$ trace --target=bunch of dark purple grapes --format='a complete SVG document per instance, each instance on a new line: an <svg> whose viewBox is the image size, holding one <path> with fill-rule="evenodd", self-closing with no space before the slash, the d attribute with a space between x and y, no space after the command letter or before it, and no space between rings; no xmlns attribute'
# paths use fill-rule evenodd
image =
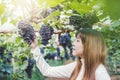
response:
<svg viewBox="0 0 120 80"><path fill-rule="evenodd" d="M25 41L30 45L34 40L35 36L34 30L30 23L26 21L23 21L23 20L18 23L18 28L19 30L18 31L20 35L23 39Z"/></svg>
<svg viewBox="0 0 120 80"><path fill-rule="evenodd" d="M72 48L71 37L69 33L65 33L65 34L60 36L59 40L59 44L63 47L65 54L65 58L68 59L69 59L69 55L70 54L71 56L72 54ZM70 52L68 55L68 52L67 47L70 51Z"/></svg>
<svg viewBox="0 0 120 80"><path fill-rule="evenodd" d="M2 46L0 46L0 55L3 60L4 57L4 52L6 48Z"/></svg>
<svg viewBox="0 0 120 80"><path fill-rule="evenodd" d="M25 70L28 76L28 78L32 78L32 70L34 66L35 62L35 60L30 58L29 60L28 58L28 65L26 69Z"/></svg>
<svg viewBox="0 0 120 80"><path fill-rule="evenodd" d="M42 37L41 44L46 45L48 44L48 42L51 38L54 32L54 29L49 25L51 24L47 24L45 25L44 25L40 28L39 33L41 36Z"/></svg>
<svg viewBox="0 0 120 80"><path fill-rule="evenodd" d="M71 37L69 33L65 33L64 35L61 35L59 41L60 45L65 46L71 46Z"/></svg>
<svg viewBox="0 0 120 80"><path fill-rule="evenodd" d="M0 46L0 60L1 58L4 64L9 63L11 63L12 53L12 51L8 51L7 53L8 53L7 57L4 53L7 46L3 45L4 46Z"/></svg>

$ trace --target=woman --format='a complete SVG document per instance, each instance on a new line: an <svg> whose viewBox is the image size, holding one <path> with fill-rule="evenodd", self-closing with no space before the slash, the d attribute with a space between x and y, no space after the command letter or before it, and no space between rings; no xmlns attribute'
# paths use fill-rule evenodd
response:
<svg viewBox="0 0 120 80"><path fill-rule="evenodd" d="M75 56L77 56L77 60L69 64L60 66L52 67L47 64L43 58L39 50L39 47L37 45L37 38L31 45L31 53L33 53L33 56L36 61L36 64L37 66L44 76L60 78L68 78L70 80L111 80L104 65L106 63L104 63L107 52L106 47L106 45L103 38L102 34L97 31L90 29L82 29L78 31L76 35L76 39L73 44L73 49L72 54Z"/></svg>

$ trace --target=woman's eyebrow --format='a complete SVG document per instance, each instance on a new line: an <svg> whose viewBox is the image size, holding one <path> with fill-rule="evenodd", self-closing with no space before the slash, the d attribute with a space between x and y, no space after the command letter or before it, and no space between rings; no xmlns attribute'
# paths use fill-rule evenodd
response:
<svg viewBox="0 0 120 80"><path fill-rule="evenodd" d="M76 39L81 39L81 37L77 36Z"/></svg>

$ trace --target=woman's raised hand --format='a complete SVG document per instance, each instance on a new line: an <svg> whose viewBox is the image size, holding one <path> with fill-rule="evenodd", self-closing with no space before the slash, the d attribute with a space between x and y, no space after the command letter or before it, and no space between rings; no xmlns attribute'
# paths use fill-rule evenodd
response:
<svg viewBox="0 0 120 80"><path fill-rule="evenodd" d="M35 38L33 42L32 42L30 46L32 48L30 49L35 49L38 45L38 40L36 36L35 37Z"/></svg>

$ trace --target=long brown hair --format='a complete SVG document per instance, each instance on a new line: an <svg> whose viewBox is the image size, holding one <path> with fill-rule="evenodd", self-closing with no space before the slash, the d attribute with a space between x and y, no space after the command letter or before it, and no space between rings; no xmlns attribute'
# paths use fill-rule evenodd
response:
<svg viewBox="0 0 120 80"><path fill-rule="evenodd" d="M76 35L77 38L81 38L82 42L84 46L83 56L84 60L85 68L85 72L82 80L95 80L95 71L99 64L104 64L105 59L107 51L105 42L103 38L103 35L99 32L95 30L91 29L82 29L78 31ZM82 63L81 65L81 63L79 59L81 58L79 57L78 61L77 59L77 64L72 74L71 75L70 80L76 80L77 77L80 71Z"/></svg>

